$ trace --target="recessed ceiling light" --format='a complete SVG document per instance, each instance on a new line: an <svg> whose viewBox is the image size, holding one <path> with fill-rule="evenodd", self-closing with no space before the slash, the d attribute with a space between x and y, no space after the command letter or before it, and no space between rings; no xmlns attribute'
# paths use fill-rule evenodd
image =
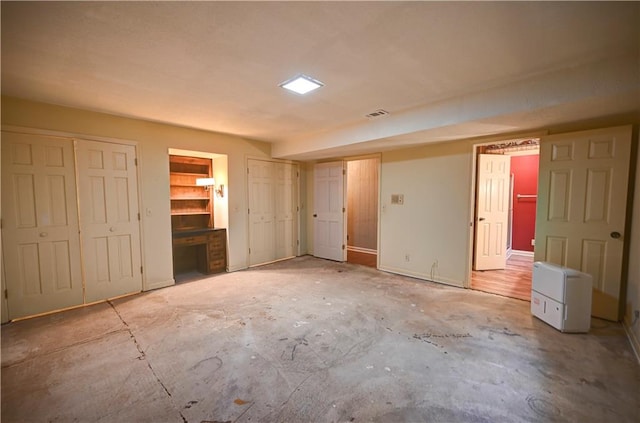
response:
<svg viewBox="0 0 640 423"><path fill-rule="evenodd" d="M286 89L294 92L298 94L305 94L323 86L323 83L315 79L303 74L300 74L280 84L279 86Z"/></svg>

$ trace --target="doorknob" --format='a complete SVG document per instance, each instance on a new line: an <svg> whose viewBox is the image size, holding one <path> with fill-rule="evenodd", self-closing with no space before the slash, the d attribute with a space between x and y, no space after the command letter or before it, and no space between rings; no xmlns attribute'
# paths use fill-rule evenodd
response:
<svg viewBox="0 0 640 423"><path fill-rule="evenodd" d="M619 232L615 231L613 232L611 232L610 236L615 239L617 239L621 237L621 234Z"/></svg>
<svg viewBox="0 0 640 423"><path fill-rule="evenodd" d="M482 221L486 220L485 219L484 217L481 217L477 220Z"/></svg>
<svg viewBox="0 0 640 423"><path fill-rule="evenodd" d="M46 232L40 232L39 235L41 237L47 237L48 235L48 233Z"/></svg>
<svg viewBox="0 0 640 423"><path fill-rule="evenodd" d="M313 217L316 218L317 216L317 214L313 214Z"/></svg>
<svg viewBox="0 0 640 423"><path fill-rule="evenodd" d="M114 227L110 227L109 231L111 232L115 232L116 230L116 228Z"/></svg>

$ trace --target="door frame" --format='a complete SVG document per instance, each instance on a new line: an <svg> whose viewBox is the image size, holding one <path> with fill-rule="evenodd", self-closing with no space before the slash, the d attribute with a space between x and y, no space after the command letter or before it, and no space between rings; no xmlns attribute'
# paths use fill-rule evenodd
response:
<svg viewBox="0 0 640 423"><path fill-rule="evenodd" d="M376 269L378 269L380 264L380 237L381 227L380 223L381 209L381 182L382 160L382 154L379 153L372 154L346 157L342 160L345 162L345 169L348 169L348 162L369 159L377 159L378 172L377 191L376 229L377 230L376 239ZM349 209L347 205L347 191L349 182L348 179L348 170L345 175L345 185L344 189L345 201L345 210L346 208L345 217L345 243L348 249L348 242L346 238L348 229L348 217Z"/></svg>
<svg viewBox="0 0 640 423"><path fill-rule="evenodd" d="M476 186L477 182L478 156L480 148L484 146L532 138L541 138L549 133L545 130L528 133L498 136L485 137L477 139L471 146L471 164L469 202L469 227L468 238L467 261L467 276L463 283L463 288L471 288L471 281L473 268L475 242L476 201L477 191Z"/></svg>
<svg viewBox="0 0 640 423"><path fill-rule="evenodd" d="M74 141L79 140L83 140L127 145L134 146L137 162L136 170L137 184L137 194L139 211L141 218L138 222L138 228L140 236L140 249L141 261L143 268L146 267L144 244L144 228L142 224L142 210L145 210L142 194L144 188L142 180L142 168L144 161L142 158L142 149L139 148L139 142L134 140L116 138L91 135L75 132L62 131L27 127L12 125L2 125L0 130L4 132L11 132L21 134L51 136L70 138ZM142 292L152 289L149 285L146 277L146 272L142 272ZM2 275L2 285L4 290L5 283L4 280L5 276L3 270ZM6 300L3 299L2 306L5 311ZM89 304L83 304L72 308L83 307ZM74 146L74 161L76 154ZM83 285L84 283L84 268L83 271ZM4 310L1 315L4 316Z"/></svg>
<svg viewBox="0 0 640 423"><path fill-rule="evenodd" d="M300 201L300 189L302 176L301 163L297 161L256 156L247 155L245 158L245 169L244 173L245 197L247 212L247 216L249 211L250 198L249 175L249 160L257 160L278 163L290 164L294 166L296 171L296 180L294 184L295 189L294 198L296 209L294 216L296 220L294 225L296 232L296 237L295 256L298 257L302 255L301 229L301 212L303 207ZM251 223L249 218L247 218L246 229L246 249L245 268L250 268L250 255L249 251L250 245L250 233ZM267 263L265 263L252 266L259 266ZM277 262L286 259L278 259Z"/></svg>
<svg viewBox="0 0 640 423"><path fill-rule="evenodd" d="M376 158L378 161L378 183L377 198L378 202L377 213L377 223L376 227L377 233L377 248L376 270L380 268L381 248L381 224L382 204L381 200L382 162L382 153L373 153L371 154L349 156L343 156L335 158L321 160L310 163L312 172L315 164L342 161L346 170L346 162L359 160ZM345 221L343 229L343 241L345 245L345 261L346 263L347 227L347 220L349 211L346 205L347 196L348 173L345 173L343 192L343 202L345 206ZM309 251L309 246L313 246L314 234L312 213L314 212L311 207L307 212L307 219L310 223L307 227L307 251ZM314 193L315 187L312 183L311 189L307 189L307 198L311 197L312 201L307 201L307 203L312 204L315 202ZM309 179L313 182L313 175Z"/></svg>

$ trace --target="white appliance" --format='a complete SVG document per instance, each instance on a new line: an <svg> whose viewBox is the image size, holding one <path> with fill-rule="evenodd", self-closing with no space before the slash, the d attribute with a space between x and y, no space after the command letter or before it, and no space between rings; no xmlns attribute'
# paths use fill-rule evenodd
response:
<svg viewBox="0 0 640 423"><path fill-rule="evenodd" d="M562 332L588 332L590 328L590 323L592 292L592 276L575 270L545 262L534 262L533 269L531 303L531 313L535 316Z"/></svg>

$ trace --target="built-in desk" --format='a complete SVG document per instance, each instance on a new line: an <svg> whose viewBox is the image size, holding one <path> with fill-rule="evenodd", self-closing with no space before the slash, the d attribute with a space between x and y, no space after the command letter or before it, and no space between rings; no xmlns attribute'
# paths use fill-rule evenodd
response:
<svg viewBox="0 0 640 423"><path fill-rule="evenodd" d="M227 262L226 243L226 229L205 228L201 229L182 231L177 231L172 233L174 253L174 273L176 274L191 270L197 269L200 273L209 274L226 271Z"/></svg>

